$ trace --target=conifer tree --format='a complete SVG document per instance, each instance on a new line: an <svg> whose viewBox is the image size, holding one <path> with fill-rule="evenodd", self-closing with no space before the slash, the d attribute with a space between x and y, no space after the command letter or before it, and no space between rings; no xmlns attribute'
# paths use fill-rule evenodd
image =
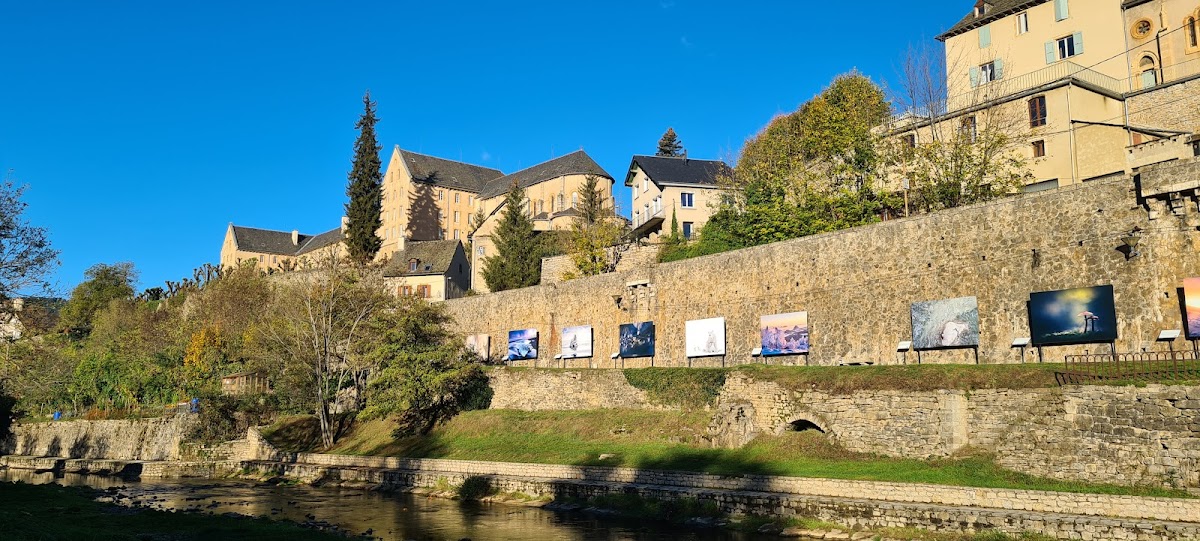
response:
<svg viewBox="0 0 1200 541"><path fill-rule="evenodd" d="M527 213L524 189L514 183L504 202L505 207L492 237L496 253L484 259L483 277L490 290L494 292L536 285L540 281L541 249L540 244L534 233L533 224Z"/></svg>
<svg viewBox="0 0 1200 541"><path fill-rule="evenodd" d="M670 126L660 139L656 156L673 157L677 157L683 155L683 146L679 141L673 129Z"/></svg>
<svg viewBox="0 0 1200 541"><path fill-rule="evenodd" d="M382 242L376 232L381 226L382 184L381 161L379 155L380 148L375 132L376 117L375 112L376 103L371 101L369 91L363 96L364 112L355 125L360 132L354 146L353 166L348 176L347 195L350 201L344 206L348 220L345 242L351 260L361 265L370 262L380 249Z"/></svg>
<svg viewBox="0 0 1200 541"><path fill-rule="evenodd" d="M588 175L581 189L581 204L579 208L580 215L575 220L571 228L572 260L580 276L589 276L614 271L618 257L617 246L621 240L623 229L617 219L614 211L607 203L607 198L600 186L600 176Z"/></svg>

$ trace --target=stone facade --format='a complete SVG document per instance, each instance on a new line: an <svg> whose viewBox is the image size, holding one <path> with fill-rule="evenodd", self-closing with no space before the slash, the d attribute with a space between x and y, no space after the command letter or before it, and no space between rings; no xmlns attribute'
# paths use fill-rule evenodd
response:
<svg viewBox="0 0 1200 541"><path fill-rule="evenodd" d="M1182 279L1200 274L1200 258L1195 258L1200 221L1194 205L1180 207L1178 214L1146 211L1130 177L1116 176L1078 185L925 215L634 270L456 300L445 303L462 334L489 334L494 344L505 344L509 329L537 328L541 334L540 359L534 365L547 366L558 351L562 326L593 325L595 358L576 360L574 366L612 366L609 356L618 351L618 324L651 320L656 323L656 366L712 366L757 362L750 352L760 345L758 326L761 315L802 310L809 312L811 351L810 355L768 359L772 363L834 365L847 362L1002 363L1023 362L1022 352L1009 346L1015 338L1029 336L1026 302L1033 292L1106 284L1113 284L1119 323L1118 351L1135 351L1152 346L1159 330L1182 328L1179 297ZM950 350L897 354L897 343L911 336L910 303L969 295L978 297L982 341L976 358L974 350ZM716 316L726 317L727 355L689 360L684 353L684 322ZM1109 351L1106 343L1071 347L1048 347L1042 352L1046 360L1060 360L1064 354ZM1120 239L1140 227L1139 256L1128 259ZM650 360L627 360L630 367ZM1023 359L1037 359L1036 350Z"/></svg>
<svg viewBox="0 0 1200 541"><path fill-rule="evenodd" d="M969 391L949 390L925 392L869 391L838 395L820 391L796 392L736 371L729 374L717 400L709 435L715 446L738 447L763 434L780 435L798 421L808 421L850 451L919 459L948 456L969 447L994 453L1001 467L1049 478L1130 485L1152 485L1200 488L1200 387L1150 385L1145 387L1076 386L1046 389L989 389ZM493 409L558 410L662 407L646 404L644 393L628 384L620 371L525 371L497 370L492 373Z"/></svg>
<svg viewBox="0 0 1200 541"><path fill-rule="evenodd" d="M1147 126L1191 132L1200 132L1200 75L1195 75L1180 82L1162 86L1146 92L1131 95L1126 101L1129 112L1130 124L1136 126ZM1192 63L1200 63L1199 59Z"/></svg>
<svg viewBox="0 0 1200 541"><path fill-rule="evenodd" d="M129 420L86 421L82 420L15 424L8 438L0 442L0 454L97 459L161 461L166 460L179 460L181 456L181 443L187 433L197 420L195 415L181 414L171 417Z"/></svg>
<svg viewBox="0 0 1200 541"><path fill-rule="evenodd" d="M659 246L655 244L643 245L625 245L618 249L619 257L616 266L616 272L626 272L638 269L642 269L657 264ZM570 255L561 255L552 257L542 258L542 264L540 284L551 284L563 282L563 275L576 270Z"/></svg>

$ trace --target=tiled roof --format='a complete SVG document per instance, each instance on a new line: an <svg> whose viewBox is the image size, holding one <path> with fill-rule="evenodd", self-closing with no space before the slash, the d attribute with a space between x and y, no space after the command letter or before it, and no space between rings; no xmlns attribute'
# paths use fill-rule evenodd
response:
<svg viewBox="0 0 1200 541"><path fill-rule="evenodd" d="M1012 14L1046 2L1051 0L984 0L987 7L986 13L978 17L975 16L974 9L955 25L935 39L943 42L948 38L1008 16Z"/></svg>
<svg viewBox="0 0 1200 541"><path fill-rule="evenodd" d="M508 193L514 183L518 183L523 189L544 181L573 174L591 174L612 180L612 177L583 151L580 150L499 178L488 181L480 193L480 197L487 199Z"/></svg>
<svg viewBox="0 0 1200 541"><path fill-rule="evenodd" d="M297 243L293 245L291 232L244 227L232 225L236 245L239 250L257 253L298 256L333 244L342 240L342 233L340 227L318 235L311 235L299 234Z"/></svg>
<svg viewBox="0 0 1200 541"><path fill-rule="evenodd" d="M395 254L384 270L384 277L441 275L447 273L456 255L462 249L459 240L438 240L434 241L406 242L404 249ZM416 271L409 271L409 262L413 259L418 260L419 265Z"/></svg>
<svg viewBox="0 0 1200 541"><path fill-rule="evenodd" d="M716 186L721 178L731 178L733 172L731 168L723 162L718 160L699 160L682 157L634 156L630 165L630 171L625 182L625 186L631 186L633 176L632 171L635 165L641 168L651 180L657 184L684 184L691 185Z"/></svg>
<svg viewBox="0 0 1200 541"><path fill-rule="evenodd" d="M416 181L475 193L479 193L487 181L501 177L503 173L498 170L421 154L401 149L400 153L405 165Z"/></svg>

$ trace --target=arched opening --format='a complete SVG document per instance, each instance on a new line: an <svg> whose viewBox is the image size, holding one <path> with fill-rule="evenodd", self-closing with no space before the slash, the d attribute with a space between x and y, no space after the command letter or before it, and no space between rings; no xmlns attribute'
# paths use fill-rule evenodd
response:
<svg viewBox="0 0 1200 541"><path fill-rule="evenodd" d="M1198 34L1200 34L1200 30L1197 19L1196 17L1189 17L1185 22L1185 30L1188 47L1196 47L1200 46L1198 42Z"/></svg>
<svg viewBox="0 0 1200 541"><path fill-rule="evenodd" d="M789 423L788 430L795 432L803 432L813 430L823 434L826 431L811 421L804 419L798 419Z"/></svg>
<svg viewBox="0 0 1200 541"><path fill-rule="evenodd" d="M1158 84L1158 78L1156 62L1153 57L1146 55L1140 59L1138 69L1140 73L1141 88L1152 88Z"/></svg>

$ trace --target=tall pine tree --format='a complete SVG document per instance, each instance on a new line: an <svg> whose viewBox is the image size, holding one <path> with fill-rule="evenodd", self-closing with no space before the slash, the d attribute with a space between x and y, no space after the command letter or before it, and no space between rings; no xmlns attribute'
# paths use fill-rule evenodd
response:
<svg viewBox="0 0 1200 541"><path fill-rule="evenodd" d="M490 290L494 292L536 285L540 280L542 250L538 239L534 234L533 224L527 213L524 190L515 182L504 202L505 207L498 224L492 235L492 240L495 247L495 254L484 258L483 277Z"/></svg>
<svg viewBox="0 0 1200 541"><path fill-rule="evenodd" d="M673 157L677 157L683 155L683 146L679 141L673 129L670 126L660 139L656 156Z"/></svg>
<svg viewBox="0 0 1200 541"><path fill-rule="evenodd" d="M351 260L360 264L370 263L380 249L382 241L376 233L381 226L382 184L381 161L379 155L380 149L375 132L376 117L375 112L376 103L371 101L369 91L363 96L364 112L355 125L360 132L354 146L353 166L348 176L347 195L350 199L345 208L348 221L345 242Z"/></svg>
<svg viewBox="0 0 1200 541"><path fill-rule="evenodd" d="M614 271L618 259L619 253L617 246L620 242L624 232L600 185L600 177L593 175L587 175L585 183L581 188L582 195L581 204L577 209L580 213L571 226L572 260L579 275L588 276Z"/></svg>

